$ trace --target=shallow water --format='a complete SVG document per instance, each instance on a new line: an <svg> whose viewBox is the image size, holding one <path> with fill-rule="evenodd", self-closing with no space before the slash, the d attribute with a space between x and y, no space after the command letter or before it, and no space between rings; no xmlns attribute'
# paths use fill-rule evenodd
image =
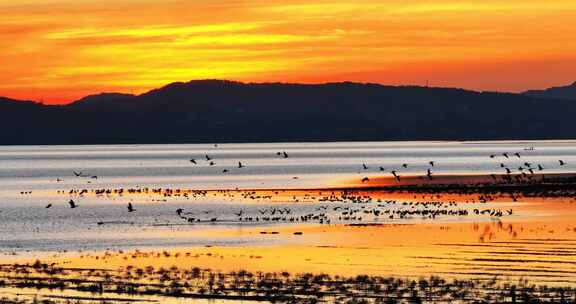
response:
<svg viewBox="0 0 576 304"><path fill-rule="evenodd" d="M365 177L389 176L392 169L404 174L423 175L431 167L435 174L477 174L502 173L499 163L504 163L511 168L521 167L526 162L543 165L545 173L576 171L576 141L533 141L528 142L397 142L230 144L206 145L61 146L14 146L0 147L0 252L18 252L95 250L144 247L222 245L230 246L272 244L252 237L204 237L186 232L226 227L231 228L247 224L238 222L234 213L239 212L256 217L263 208L291 208L294 215L314 213L322 203L310 196L297 199L298 203L287 194L285 200L241 199L237 196L207 195L195 198L178 196L164 197L160 195L67 195L70 189L166 188L173 189L269 189L326 188L340 186L343 181ZM190 226L174 213L179 207L203 221ZM369 222L400 223L406 220L373 219ZM80 207L71 210L67 202L71 197ZM128 201L134 205L136 212L128 213L126 207ZM343 205L347 203L332 202L329 207ZM466 219L452 218L444 221L466 221ZM211 166L206 159L207 154L215 164ZM558 165L560 158L567 163L563 166ZM277 154L286 151L288 158ZM82 172L82 177L75 176L74 172ZM204 222L217 217L217 222ZM46 204L52 204L53 208L45 209ZM333 223L338 223L338 218L332 217ZM513 153L520 153L521 158L515 157ZM238 161L245 167L238 168ZM509 153L508 159L501 153ZM405 162L409 168L401 168ZM474 221L486 220L475 217ZM193 158L198 164L190 163Z"/></svg>
<svg viewBox="0 0 576 304"><path fill-rule="evenodd" d="M202 267L221 271L308 272L350 276L362 274L418 278L436 275L449 278L492 280L559 286L576 286L576 227L572 220L576 214L576 200L572 197L517 197L502 195L485 201L480 194L454 195L423 193L391 193L357 189L350 191L339 188L362 185L361 178L392 178L391 171L424 178L429 168L436 176L505 174L501 162L516 173L527 161L538 174L576 173L576 141L531 141L527 142L432 142L170 145L108 146L20 146L0 147L0 249L4 262L43 259L72 267L116 269L120 267L149 265L168 268L176 265L181 268ZM24 294L49 296L60 292L4 288L0 294ZM398 212L444 210L461 214L430 216L413 215L401 217ZM161 302L181 303L174 299L160 298ZM79 206L73 209L67 203L71 199ZM128 212L127 204L132 204L136 212ZM166 250L173 253L169 256L157 255ZM110 193L97 193L98 189L110 189ZM440 205L415 205L429 201ZM151 253L142 258L136 251ZM320 219L299 219L321 215ZM272 216L278 220L264 221ZM206 155L215 163L211 166Z"/></svg>

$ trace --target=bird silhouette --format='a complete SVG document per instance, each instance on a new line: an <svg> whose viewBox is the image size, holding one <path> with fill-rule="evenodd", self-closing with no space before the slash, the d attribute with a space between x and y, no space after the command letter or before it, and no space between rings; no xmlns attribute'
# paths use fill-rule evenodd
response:
<svg viewBox="0 0 576 304"><path fill-rule="evenodd" d="M178 208L176 211L177 215L180 216L181 216L184 210L182 208Z"/></svg>
<svg viewBox="0 0 576 304"><path fill-rule="evenodd" d="M77 177L78 177L82 176L82 172L81 171L79 172L73 171L74 175Z"/></svg>
<svg viewBox="0 0 576 304"><path fill-rule="evenodd" d="M362 180L363 184L364 183L369 181L369 178L368 177L364 177Z"/></svg>
<svg viewBox="0 0 576 304"><path fill-rule="evenodd" d="M238 168L243 168L244 167L242 163L240 162L238 162Z"/></svg>
<svg viewBox="0 0 576 304"><path fill-rule="evenodd" d="M212 166L214 166L216 164L212 161L210 161L209 165Z"/></svg>
<svg viewBox="0 0 576 304"><path fill-rule="evenodd" d="M541 171L544 169L539 163L538 166L538 170Z"/></svg>
<svg viewBox="0 0 576 304"><path fill-rule="evenodd" d="M212 159L208 156L210 155L205 155L206 161L210 161Z"/></svg>
<svg viewBox="0 0 576 304"><path fill-rule="evenodd" d="M283 153L283 157L286 158L288 158L289 157L287 153L284 151Z"/></svg>
<svg viewBox="0 0 576 304"><path fill-rule="evenodd" d="M198 164L197 163L195 159L190 159L190 162L194 164Z"/></svg>
<svg viewBox="0 0 576 304"><path fill-rule="evenodd" d="M362 165L364 170L367 170L369 168L366 166L367 165L363 163Z"/></svg>
<svg viewBox="0 0 576 304"><path fill-rule="evenodd" d="M47 209L52 207L52 204L51 203L47 205L46 206L45 208Z"/></svg>
<svg viewBox="0 0 576 304"><path fill-rule="evenodd" d="M434 161L430 161L429 163L433 168L434 166Z"/></svg>
<svg viewBox="0 0 576 304"><path fill-rule="evenodd" d="M520 153L517 152L513 154L515 155L515 156L519 158L521 158Z"/></svg>
<svg viewBox="0 0 576 304"><path fill-rule="evenodd" d="M128 212L133 212L136 210L132 207L134 206L129 202L127 206Z"/></svg>
<svg viewBox="0 0 576 304"><path fill-rule="evenodd" d="M228 169L224 169L223 168L222 173L226 173L230 171Z"/></svg>
<svg viewBox="0 0 576 304"><path fill-rule="evenodd" d="M409 165L405 163L403 164L402 165L403 168L407 168L408 166Z"/></svg>
<svg viewBox="0 0 576 304"><path fill-rule="evenodd" d="M379 169L381 171L385 171L384 167L380 166Z"/></svg>
<svg viewBox="0 0 576 304"><path fill-rule="evenodd" d="M509 157L508 153L502 153L502 154L505 158L509 158Z"/></svg>
<svg viewBox="0 0 576 304"><path fill-rule="evenodd" d="M560 166L564 166L566 164L563 160L559 160L559 162Z"/></svg>
<svg viewBox="0 0 576 304"><path fill-rule="evenodd" d="M72 208L77 208L77 204L71 199L68 203L69 203L71 209Z"/></svg>

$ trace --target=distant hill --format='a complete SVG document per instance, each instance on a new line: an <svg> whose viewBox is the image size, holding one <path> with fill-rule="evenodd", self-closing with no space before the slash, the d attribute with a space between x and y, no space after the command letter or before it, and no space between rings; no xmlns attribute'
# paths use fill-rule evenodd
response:
<svg viewBox="0 0 576 304"><path fill-rule="evenodd" d="M530 90L523 93L525 95L540 98L548 98L559 99L572 100L576 100L576 81L572 84L566 86L554 87L542 90Z"/></svg>
<svg viewBox="0 0 576 304"><path fill-rule="evenodd" d="M105 94L90 96L65 106L49 106L0 98L0 144L70 144L244 142L394 140L536 139L561 139L576 138L576 125L572 123L576 110L576 102L567 100L536 98L520 94L477 92L458 89L403 86L389 86L348 82L313 85L273 83L245 83L215 80L204 80L185 83L174 83L138 96L122 94Z"/></svg>

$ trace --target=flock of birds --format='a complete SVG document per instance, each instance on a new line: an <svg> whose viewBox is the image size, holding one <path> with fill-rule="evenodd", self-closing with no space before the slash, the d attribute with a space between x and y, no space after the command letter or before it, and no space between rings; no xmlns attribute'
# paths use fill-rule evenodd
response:
<svg viewBox="0 0 576 304"><path fill-rule="evenodd" d="M520 174L514 176L516 182L522 182L522 179L528 178L528 173L531 175L535 175L535 170L544 171L544 167L543 164L533 164L527 161L517 167L517 171L509 165L501 161L498 166L504 170L505 175L502 175L502 180L509 183L513 182L512 178L514 173ZM500 156L506 159L510 159L512 155L518 159L522 158L521 152L504 152L499 155L497 154L490 154L488 158L495 159ZM433 180L433 170L436 165L436 161L430 161L426 164L430 167L426 168L425 177L430 180ZM401 181L400 169L394 169L389 171L392 176L397 182ZM560 158L558 161L560 167L565 166L566 162ZM367 176L362 178L362 183L367 183L371 179ZM368 170L371 168L364 163L362 163L362 170ZM498 174L490 174L491 178L497 181L498 179ZM404 169L408 168L410 164L404 163L399 167ZM382 165L377 168L382 172L387 171ZM525 149L525 151L532 151L535 149Z"/></svg>
<svg viewBox="0 0 576 304"><path fill-rule="evenodd" d="M236 222L260 223L277 222L316 222L322 224L329 224L335 222L360 222L367 219L376 220L381 218L396 219L403 219L416 216L423 218L434 219L439 216L451 216L486 215L493 217L500 217L506 215L512 215L512 210L486 209L478 209L470 210L462 208L450 209L457 204L454 202L431 201L411 202L404 202L401 208L388 208L400 203L394 200L389 200L382 202L379 198L378 204L372 207L362 206L360 208L336 206L334 207L320 206L317 212L298 214L290 208L280 208L272 207L258 210L258 214L249 214L244 209L234 212ZM514 172L517 179L528 174L534 175L536 171L544 171L544 165L539 163L533 164L527 161L514 170L511 164L504 161L498 164L505 172L503 178L511 183ZM213 222L224 221L215 216L210 216L210 211L205 211L200 214L195 214L178 207L176 215L190 223ZM372 201L371 196L353 196L344 192L339 196L333 195L316 198L316 202L338 202L367 203ZM170 191L166 189L152 189L151 193L161 193L165 196L188 196L190 192L192 196L206 196L207 191ZM68 194L74 194L80 197L90 191L97 195L104 194L124 194L124 189L110 189L92 190L85 189L80 191L71 189ZM522 159L521 152L505 152L498 154L489 154L490 159L509 159L513 157ZM414 165L403 162L398 168L388 171L398 183L401 179L400 171ZM433 179L433 169L439 164L432 160L427 162L425 177L431 180ZM81 171L72 171L75 177L98 179L96 175L85 174ZM209 166L216 166L214 158L207 154L202 159ZM255 199L256 192L244 191L238 191L243 193L243 198ZM126 193L148 193L148 189L127 189ZM128 202L126 206L127 212L132 213L137 211L132 202ZM78 203L71 198L67 203L71 209L79 208ZM290 157L286 151L276 152L276 156L285 159ZM192 158L188 161L194 165L199 165L201 160L197 158ZM363 162L361 169L367 171L372 168ZM238 161L238 170L247 167L244 163ZM558 160L559 166L566 166L566 161ZM384 167L378 165L378 171L382 172L387 171ZM369 182L369 177L364 177L361 182ZM272 195L256 197L271 199ZM223 173L229 173L231 169L223 169ZM50 202L45 208L50 208L53 206ZM492 178L497 179L496 174L491 174ZM294 202L299 202L294 195ZM226 189L221 191L226 194Z"/></svg>

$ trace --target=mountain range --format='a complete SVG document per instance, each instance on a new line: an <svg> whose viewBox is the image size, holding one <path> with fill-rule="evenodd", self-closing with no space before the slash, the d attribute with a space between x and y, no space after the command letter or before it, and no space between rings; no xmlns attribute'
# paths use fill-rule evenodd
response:
<svg viewBox="0 0 576 304"><path fill-rule="evenodd" d="M576 98L569 100L571 86L559 93L558 88L542 91L530 91L520 94L470 91L461 89L406 86L388 86L377 84L347 82L319 84L251 83L216 80L200 80L175 83L138 95L110 93L88 96L67 105L53 106L32 102L0 98L0 144L98 144L240 142L319 141L398 140L485 140L508 139L576 139L576 125L571 121L576 113Z"/></svg>
<svg viewBox="0 0 576 304"><path fill-rule="evenodd" d="M572 100L576 100L576 81L570 85L564 86L554 87L542 90L530 90L523 93L525 95L534 97L545 98L563 99Z"/></svg>

